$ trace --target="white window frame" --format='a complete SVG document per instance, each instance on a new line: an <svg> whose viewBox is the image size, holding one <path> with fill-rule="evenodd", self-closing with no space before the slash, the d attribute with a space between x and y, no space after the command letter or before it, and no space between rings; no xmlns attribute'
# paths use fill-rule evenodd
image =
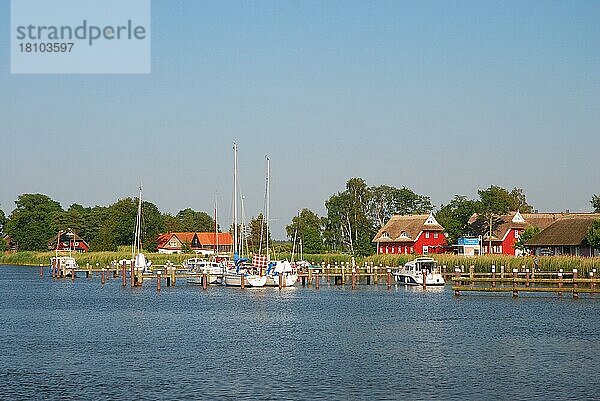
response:
<svg viewBox="0 0 600 401"><path fill-rule="evenodd" d="M425 234L425 238L428 238L426 239L430 238L430 234L429 231L426 231Z"/></svg>

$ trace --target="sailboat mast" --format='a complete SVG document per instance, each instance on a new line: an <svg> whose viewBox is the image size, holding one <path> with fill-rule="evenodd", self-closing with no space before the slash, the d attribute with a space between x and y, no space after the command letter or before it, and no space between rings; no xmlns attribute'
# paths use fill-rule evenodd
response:
<svg viewBox="0 0 600 401"><path fill-rule="evenodd" d="M233 146L234 154L233 190L233 215L234 225L233 229L234 243L234 255L238 253L238 236L237 203L237 148L237 143L234 142Z"/></svg>
<svg viewBox="0 0 600 401"><path fill-rule="evenodd" d="M215 235L215 242L214 240L215 246L215 251L214 249L215 258L218 254L219 247L218 228L218 217L217 212L218 208L217 201L217 196L215 192L215 202L214 215L214 219L215 225L214 223Z"/></svg>
<svg viewBox="0 0 600 401"><path fill-rule="evenodd" d="M266 214L265 218L266 222L266 230L265 234L266 238L266 252L267 260L270 261L269 242L269 224L270 202L269 198L270 194L270 160L268 156L265 156L266 160Z"/></svg>
<svg viewBox="0 0 600 401"><path fill-rule="evenodd" d="M140 253L141 249L141 222L142 200L142 186L140 183L138 199L138 204L136 221L135 236L133 250L133 255L132 260L136 254Z"/></svg>

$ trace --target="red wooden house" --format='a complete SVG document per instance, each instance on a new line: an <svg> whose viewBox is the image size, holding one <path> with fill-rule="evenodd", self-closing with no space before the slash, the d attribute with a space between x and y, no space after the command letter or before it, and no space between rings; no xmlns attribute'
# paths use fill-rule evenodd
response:
<svg viewBox="0 0 600 401"><path fill-rule="evenodd" d="M494 218L492 226L492 236L489 235L489 226L487 222L481 222L475 230L477 234L481 235L482 241L482 254L488 254L490 253L495 254L514 255L518 256L522 254L521 250L515 249L515 245L519 239L521 234L529 227L534 226L543 230L548 227L556 221L572 215L563 213L521 213L518 211ZM478 224L478 215L474 214L469 220L469 224L473 226Z"/></svg>
<svg viewBox="0 0 600 401"><path fill-rule="evenodd" d="M49 241L48 246L48 250L59 251L69 251L80 253L89 252L89 245L86 241L71 230L67 231L60 231L53 239Z"/></svg>
<svg viewBox="0 0 600 401"><path fill-rule="evenodd" d="M410 215L395 215L379 230L372 242L377 243L377 252L385 254L413 254L424 255L434 253L443 253L444 246L446 245L446 237L444 233L444 228L439 224L431 213L430 214Z"/></svg>

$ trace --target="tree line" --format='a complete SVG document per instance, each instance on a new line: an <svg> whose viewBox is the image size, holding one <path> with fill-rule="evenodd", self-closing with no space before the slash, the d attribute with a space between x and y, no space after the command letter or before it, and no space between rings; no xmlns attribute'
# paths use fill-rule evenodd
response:
<svg viewBox="0 0 600 401"><path fill-rule="evenodd" d="M406 187L398 188L386 185L370 186L361 178L351 178L346 183L344 190L333 194L325 201L326 216L320 216L306 207L297 213L286 227L288 239L295 242L294 248L298 250L301 244L304 253L342 252L358 255L368 255L375 252L375 246L371 241L379 229L394 215L420 214L433 212L437 220L447 231L449 243L456 243L457 238L466 235L482 235L494 229L500 222L499 216L517 210L526 213L533 211L533 206L528 203L523 189L517 188L510 190L495 185L479 190L477 199L470 199L463 195L457 195L446 204L442 204L436 209L428 196L418 194ZM120 246L131 244L133 235L137 210L137 198L121 199L109 206L85 207L75 203L64 210L59 203L42 194L22 194L15 202L15 208L8 217L0 209L0 234L7 234L18 244L19 250L43 251L59 230L73 230L89 244L92 251L114 251ZM212 232L215 228L215 221L208 213L187 208L181 210L175 215L161 212L153 202L144 201L142 209L143 231L143 248L152 251L156 250L159 233L189 231ZM238 233L246 249L253 252L264 251L267 236L272 240L261 213L242 228L238 226ZM600 195L593 194L591 201L594 211L600 213ZM519 246L536 233L534 229L529 229L522 236ZM469 224L469 219L475 212L479 216L474 224ZM7 243L0 238L0 251L6 249Z"/></svg>

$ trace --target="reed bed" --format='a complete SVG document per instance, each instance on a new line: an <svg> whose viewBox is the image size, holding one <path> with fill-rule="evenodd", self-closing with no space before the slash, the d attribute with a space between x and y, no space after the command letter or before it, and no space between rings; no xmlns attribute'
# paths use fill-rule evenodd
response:
<svg viewBox="0 0 600 401"><path fill-rule="evenodd" d="M474 257L469 257L447 254L431 255L441 265L446 265L448 271L452 271L456 267L464 266L467 271L470 266L474 266L476 272L490 272L492 264L496 266L496 272L500 272L500 266L504 266L506 272L510 272L514 268L526 268L533 269L535 258L531 256L525 257L517 257L505 255L485 255ZM551 271L556 272L562 269L566 272L570 272L575 268L582 274L587 274L595 268L600 271L600 257L587 258L572 256L546 256L538 258L538 271ZM131 252L125 249L114 252L94 252L82 253L73 255L80 266L93 265L106 266L112 262L131 258ZM0 254L0 264L23 265L49 265L50 258L54 256L54 252L24 252ZM355 263L360 265L365 263L386 266L399 266L415 258L415 255L403 255L379 254L366 257L354 257ZM351 263L353 256L347 254L327 253L325 254L305 254L303 259L315 264ZM147 257L156 265L163 265L169 262L176 264L182 263L185 259L196 256L195 254L170 254L146 253ZM281 253L273 256L282 259L290 259L290 254Z"/></svg>

